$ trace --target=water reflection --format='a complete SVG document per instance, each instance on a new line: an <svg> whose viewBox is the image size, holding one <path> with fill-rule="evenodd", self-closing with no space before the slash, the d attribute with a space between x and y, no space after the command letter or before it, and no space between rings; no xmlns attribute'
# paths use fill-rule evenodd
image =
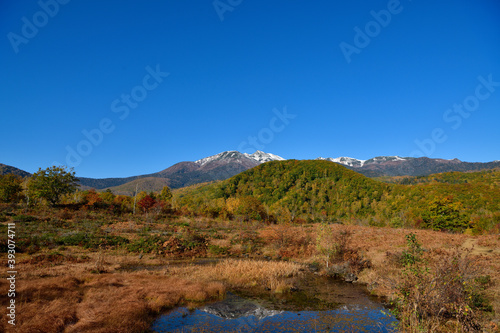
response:
<svg viewBox="0 0 500 333"><path fill-rule="evenodd" d="M159 318L154 324L152 328L155 332L394 332L393 325L396 321L381 304L365 300L362 305L350 304L345 304L335 309L319 311L287 311L266 309L256 301L243 298L229 293L225 300L191 311L185 308L178 308Z"/></svg>

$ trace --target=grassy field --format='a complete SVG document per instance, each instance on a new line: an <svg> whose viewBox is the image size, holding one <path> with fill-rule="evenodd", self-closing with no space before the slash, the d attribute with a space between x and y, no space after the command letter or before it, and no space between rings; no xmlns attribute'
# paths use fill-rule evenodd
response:
<svg viewBox="0 0 500 333"><path fill-rule="evenodd" d="M8 223L15 223L16 261L16 329L7 323L8 317L2 315L0 331L33 332L146 332L154 319L165 310L181 305L195 307L209 300L222 299L228 290L261 287L264 291L281 293L292 292L298 281L314 267L321 274L342 277L348 273L353 274L373 293L391 299L406 331L455 332L481 330L492 332L498 331L500 307L500 241L498 235L475 236L429 231L332 224L269 225L257 222L241 222L207 218L157 214L115 215L105 211L81 210L68 207L27 210L22 207L3 205L0 214L0 233L7 236ZM9 304L6 263L0 279L0 302L3 309ZM7 237L1 236L0 241L2 262L7 263ZM195 264L199 258L219 258L215 264ZM411 233L415 236L413 244L408 237Z"/></svg>

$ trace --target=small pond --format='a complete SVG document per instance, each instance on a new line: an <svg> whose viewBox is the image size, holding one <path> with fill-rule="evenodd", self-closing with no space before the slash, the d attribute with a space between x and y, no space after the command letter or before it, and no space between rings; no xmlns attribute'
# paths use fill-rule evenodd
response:
<svg viewBox="0 0 500 333"><path fill-rule="evenodd" d="M192 310L182 307L170 311L156 320L151 329L156 332L395 332L394 326L396 320L380 300L369 295L363 286L339 281L317 276L309 273L307 278L302 281L298 291L282 294L253 290L248 290L229 292L224 300L208 304L202 307Z"/></svg>

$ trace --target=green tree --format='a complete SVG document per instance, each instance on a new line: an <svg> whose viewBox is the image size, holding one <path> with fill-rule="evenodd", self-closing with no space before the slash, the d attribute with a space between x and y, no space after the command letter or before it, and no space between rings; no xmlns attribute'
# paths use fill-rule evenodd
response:
<svg viewBox="0 0 500 333"><path fill-rule="evenodd" d="M68 170L63 166L53 166L43 170L40 168L31 178L28 183L28 191L29 195L35 198L44 199L53 206L58 203L62 195L72 193L76 190L78 181L73 170L72 169Z"/></svg>
<svg viewBox="0 0 500 333"><path fill-rule="evenodd" d="M20 194L22 190L22 186L21 185L22 181L21 177L13 174L9 174L5 175L0 175L0 202L9 202L16 201Z"/></svg>

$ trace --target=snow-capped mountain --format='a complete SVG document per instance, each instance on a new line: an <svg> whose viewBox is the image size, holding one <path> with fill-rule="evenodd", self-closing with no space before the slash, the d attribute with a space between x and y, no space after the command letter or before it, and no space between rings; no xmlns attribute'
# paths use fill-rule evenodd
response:
<svg viewBox="0 0 500 333"><path fill-rule="evenodd" d="M389 162L405 161L411 159L410 157L390 156L379 156L366 160L362 160L354 158L348 157L326 158L320 157L316 159L321 160L326 160L337 163L347 166L356 168L356 167L360 168L367 165L374 164L378 164L382 163Z"/></svg>
<svg viewBox="0 0 500 333"><path fill-rule="evenodd" d="M244 155L258 162L263 163L276 160L278 161L285 160L285 159L279 156L270 153L266 153L258 150L252 154L244 153Z"/></svg>
<svg viewBox="0 0 500 333"><path fill-rule="evenodd" d="M344 165L348 168L369 177L392 176L420 176L435 173L455 171L476 171L486 169L491 169L499 166L498 161L483 163L475 163L463 162L455 158L448 160L436 158L421 157L417 158L410 157L390 156L379 156L366 160L361 160L349 157L327 158L318 157L318 160L326 160Z"/></svg>
<svg viewBox="0 0 500 333"><path fill-rule="evenodd" d="M318 160L325 160L341 164L352 167L362 167L366 161L367 160L361 160L353 158L347 157L327 158L319 157Z"/></svg>
<svg viewBox="0 0 500 333"><path fill-rule="evenodd" d="M215 161L225 160L229 160L229 159L233 160L241 158L244 155L237 151L226 151L218 154L203 158L198 160L194 162L202 166Z"/></svg>
<svg viewBox="0 0 500 333"><path fill-rule="evenodd" d="M203 166L209 163L217 161L230 161L232 162L243 159L248 159L253 161L258 162L258 164L276 160L286 160L279 156L273 154L267 153L261 151L257 151L252 154L245 153L241 153L237 151L226 151L221 153L211 156L200 159L194 162L202 166Z"/></svg>
<svg viewBox="0 0 500 333"><path fill-rule="evenodd" d="M379 156L365 161L365 164L372 164L388 162L399 161L405 161L411 159L413 159L409 157L391 156Z"/></svg>

